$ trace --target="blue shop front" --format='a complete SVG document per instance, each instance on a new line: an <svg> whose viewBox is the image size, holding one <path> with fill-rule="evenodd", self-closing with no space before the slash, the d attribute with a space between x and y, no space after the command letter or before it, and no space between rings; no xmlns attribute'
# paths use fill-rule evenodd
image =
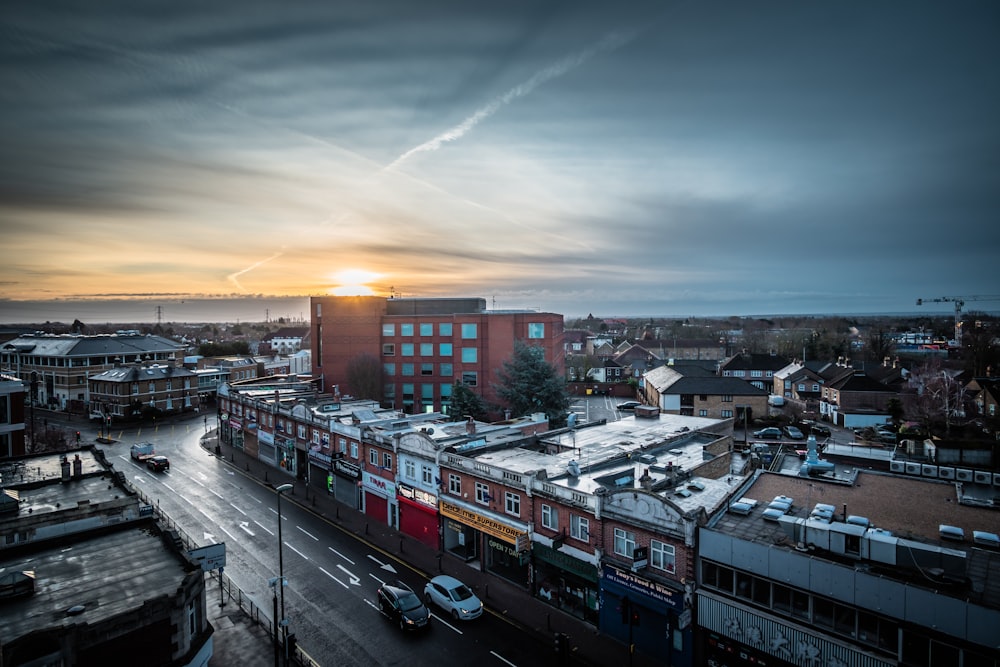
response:
<svg viewBox="0 0 1000 667"><path fill-rule="evenodd" d="M634 646L635 652L656 657L658 664L683 667L691 667L693 663L693 627L691 621L692 612L690 598L681 586L653 579L640 573L608 563L604 563L601 572L600 630L628 646Z"/></svg>

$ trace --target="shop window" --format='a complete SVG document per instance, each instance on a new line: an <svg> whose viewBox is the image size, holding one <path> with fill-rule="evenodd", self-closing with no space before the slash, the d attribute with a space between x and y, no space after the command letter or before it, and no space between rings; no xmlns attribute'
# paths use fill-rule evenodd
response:
<svg viewBox="0 0 1000 667"><path fill-rule="evenodd" d="M571 515L570 528L570 534L572 538L589 543L589 521L587 518L576 515Z"/></svg>
<svg viewBox="0 0 1000 667"><path fill-rule="evenodd" d="M505 492L505 512L513 516L518 517L520 516L520 497L517 493L509 492Z"/></svg>
<svg viewBox="0 0 1000 667"><path fill-rule="evenodd" d="M636 545L635 540L635 534L620 528L614 528L614 554L631 558Z"/></svg>
<svg viewBox="0 0 1000 667"><path fill-rule="evenodd" d="M661 570L671 573L675 573L675 546L655 540L651 540L650 547L650 563L652 567Z"/></svg>

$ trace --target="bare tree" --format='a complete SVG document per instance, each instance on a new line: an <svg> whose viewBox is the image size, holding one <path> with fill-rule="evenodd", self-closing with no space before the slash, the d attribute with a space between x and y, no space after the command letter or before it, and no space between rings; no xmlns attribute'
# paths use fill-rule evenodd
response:
<svg viewBox="0 0 1000 667"><path fill-rule="evenodd" d="M989 369L995 372L1000 361L1000 348L996 343L997 334L996 323L990 316L980 313L969 313L966 321L972 324L963 329L963 353L966 363L966 369L975 377L985 377Z"/></svg>
<svg viewBox="0 0 1000 667"><path fill-rule="evenodd" d="M955 419L964 415L964 387L955 377L955 373L943 367L939 359L934 358L912 372L910 382L915 390L907 407L908 418L920 423L929 434L936 427L943 425L946 436L950 436L952 423Z"/></svg>
<svg viewBox="0 0 1000 667"><path fill-rule="evenodd" d="M346 377L348 386L354 397L381 401L383 395L383 367L380 361L373 355L369 353L362 353L351 359L346 367Z"/></svg>

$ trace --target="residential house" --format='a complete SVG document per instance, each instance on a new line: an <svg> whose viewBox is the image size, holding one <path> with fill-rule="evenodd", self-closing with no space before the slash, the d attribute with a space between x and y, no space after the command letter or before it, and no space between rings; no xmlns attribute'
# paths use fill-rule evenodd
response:
<svg viewBox="0 0 1000 667"><path fill-rule="evenodd" d="M787 401L795 403L801 408L808 411L817 411L819 403L822 397L821 388L825 380L818 372L798 361L794 361L783 368L775 372L772 379L774 383L770 389L771 394L784 397Z"/></svg>
<svg viewBox="0 0 1000 667"><path fill-rule="evenodd" d="M849 365L830 364L819 372L824 381L822 385L819 406L821 416L838 425L847 428L860 428L885 423L891 420L889 401L899 397L899 391L877 380L864 370L856 369Z"/></svg>
<svg viewBox="0 0 1000 667"><path fill-rule="evenodd" d="M701 360L722 361L725 357L725 343L719 339L703 338L679 338L675 337L668 339L636 339L635 345L642 347L654 354L657 358L665 360Z"/></svg>
<svg viewBox="0 0 1000 667"><path fill-rule="evenodd" d="M259 353L264 354L270 353L276 355L287 356L309 346L309 340L310 328L306 326L300 327L285 327L269 333L262 338Z"/></svg>
<svg viewBox="0 0 1000 667"><path fill-rule="evenodd" d="M768 392L736 377L720 377L698 364L677 364L653 369L644 376L641 389L644 403L658 407L663 413L721 419L734 419L740 422L749 422L757 415L767 415Z"/></svg>
<svg viewBox="0 0 1000 667"><path fill-rule="evenodd" d="M774 373L788 366L790 360L773 352L767 354L753 353L743 351L722 361L719 367L719 375L723 377L732 377L744 380L758 388L767 391L772 391Z"/></svg>

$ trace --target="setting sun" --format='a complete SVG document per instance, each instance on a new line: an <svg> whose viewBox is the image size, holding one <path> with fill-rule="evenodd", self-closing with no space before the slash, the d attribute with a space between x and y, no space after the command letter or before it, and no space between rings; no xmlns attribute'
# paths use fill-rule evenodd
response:
<svg viewBox="0 0 1000 667"><path fill-rule="evenodd" d="M331 276L332 279L337 285L329 290L330 294L337 296L369 296L374 294L373 290L365 284L382 276L372 272L361 269L345 269Z"/></svg>

